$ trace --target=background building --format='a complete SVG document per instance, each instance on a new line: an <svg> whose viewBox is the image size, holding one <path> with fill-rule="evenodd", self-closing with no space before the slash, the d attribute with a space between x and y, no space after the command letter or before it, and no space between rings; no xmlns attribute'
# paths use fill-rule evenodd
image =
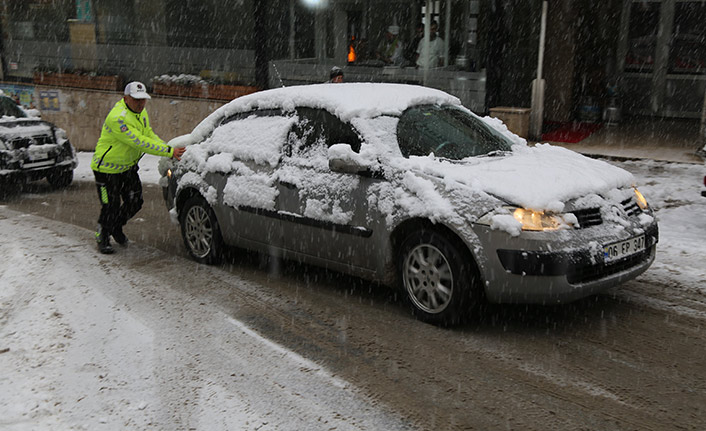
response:
<svg viewBox="0 0 706 431"><path fill-rule="evenodd" d="M206 88L207 83L239 87L223 93L212 86L205 90L163 94L185 106L198 103L209 108L240 94L269 87L326 81L331 66L343 66L347 81L400 82L432 86L459 96L468 107L483 115L496 106L531 107L531 85L537 70L542 0L153 0L2 0L0 10L2 73L3 88L26 104L34 103L49 115L62 116L67 121L78 112L97 117L85 125L86 132L103 119L102 106L80 107L92 103L86 99L106 97L109 101L126 81L141 80L159 94L159 76L189 75L181 82ZM599 121L602 109L615 102L624 115L647 115L662 118L701 118L706 85L706 0L549 0L543 76L546 82L544 122ZM390 25L400 26L400 38L408 44L414 39L416 23L438 21L440 37L445 41L443 67L425 70L412 67L388 67L375 58L375 52ZM102 87L96 81L51 81L48 76L64 74L117 77ZM160 112L181 132L187 132L197 119L187 118L182 113ZM176 104L165 104L167 112ZM204 80L193 84L194 76Z"/></svg>

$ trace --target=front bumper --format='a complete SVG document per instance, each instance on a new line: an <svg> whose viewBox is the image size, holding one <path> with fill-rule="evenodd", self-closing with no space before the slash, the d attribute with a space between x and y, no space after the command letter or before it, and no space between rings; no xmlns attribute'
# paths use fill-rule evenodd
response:
<svg viewBox="0 0 706 431"><path fill-rule="evenodd" d="M570 302L609 289L636 277L648 269L654 260L658 238L658 228L656 223L645 230L645 250L614 262L605 263L599 247L586 245L578 248L555 248L545 247L541 249L491 247L495 252L489 254L484 270L486 277L486 294L490 302L505 303L529 303L554 304Z"/></svg>
<svg viewBox="0 0 706 431"><path fill-rule="evenodd" d="M29 181L34 181L42 179L55 172L72 170L77 167L78 163L77 159L66 159L57 163L55 160L46 160L37 162L25 163L20 167L15 164L0 169L0 179L14 181L24 180Z"/></svg>

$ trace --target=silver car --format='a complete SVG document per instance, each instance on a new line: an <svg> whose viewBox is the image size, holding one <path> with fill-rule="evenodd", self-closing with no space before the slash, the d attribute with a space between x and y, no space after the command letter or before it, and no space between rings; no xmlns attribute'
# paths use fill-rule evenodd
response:
<svg viewBox="0 0 706 431"><path fill-rule="evenodd" d="M186 247L196 261L212 264L220 261L225 245L271 253L402 288L418 318L434 324L451 325L472 314L482 301L551 304L567 302L597 293L640 275L653 263L658 235L656 219L643 196L634 188L632 175L616 167L552 145L528 146L524 140L510 133L501 121L477 116L461 105L457 98L435 89L397 84L350 83L303 86L270 90L235 99L206 118L191 134L174 139L171 145L188 147L181 162L165 159L160 162L165 200L174 220L179 222Z"/></svg>

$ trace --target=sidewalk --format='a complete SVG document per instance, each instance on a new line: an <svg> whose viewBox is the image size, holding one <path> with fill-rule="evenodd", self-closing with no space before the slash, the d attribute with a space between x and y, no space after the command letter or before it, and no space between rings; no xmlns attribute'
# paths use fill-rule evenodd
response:
<svg viewBox="0 0 706 431"><path fill-rule="evenodd" d="M631 120L616 126L608 126L604 125L592 135L577 143L550 142L551 144L561 146L586 155L606 156L627 159L649 159L673 162L703 164L705 160L697 155L696 151L704 146L699 137L699 122L694 120L664 119L645 119Z"/></svg>

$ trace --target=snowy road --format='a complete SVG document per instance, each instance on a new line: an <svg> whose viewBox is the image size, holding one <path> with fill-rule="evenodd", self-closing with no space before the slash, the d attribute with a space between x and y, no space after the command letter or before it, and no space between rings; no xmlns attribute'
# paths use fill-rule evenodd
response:
<svg viewBox="0 0 706 431"><path fill-rule="evenodd" d="M170 223L158 188L149 186L155 177L152 165L142 167L147 205L125 231L136 243L110 257L98 255L90 235L96 219L95 190L85 172L77 171L78 182L64 192L52 192L40 184L0 207L0 388L0 429L137 429L257 430L334 429L706 429L706 332L706 200L698 194L704 166L645 162L615 162L635 174L642 190L658 210L661 232L657 261L647 273L611 293L561 307L489 306L486 319L449 331L416 322L392 293L349 278L298 265L273 266L252 256L238 254L219 268L198 265L186 258L177 226Z"/></svg>
<svg viewBox="0 0 706 431"><path fill-rule="evenodd" d="M11 349L1 355L0 429L189 429L212 430L241 429L311 429L312 423L324 429L406 429L403 423L377 409L369 399L359 395L352 385L313 362L258 335L241 322L219 309L220 305L181 289L167 280L179 280L184 286L237 285L241 294L258 300L257 287L245 280L138 245L130 246L130 252L108 257L86 252L86 231L73 226L0 208L0 229L3 233L0 309L2 347Z"/></svg>

